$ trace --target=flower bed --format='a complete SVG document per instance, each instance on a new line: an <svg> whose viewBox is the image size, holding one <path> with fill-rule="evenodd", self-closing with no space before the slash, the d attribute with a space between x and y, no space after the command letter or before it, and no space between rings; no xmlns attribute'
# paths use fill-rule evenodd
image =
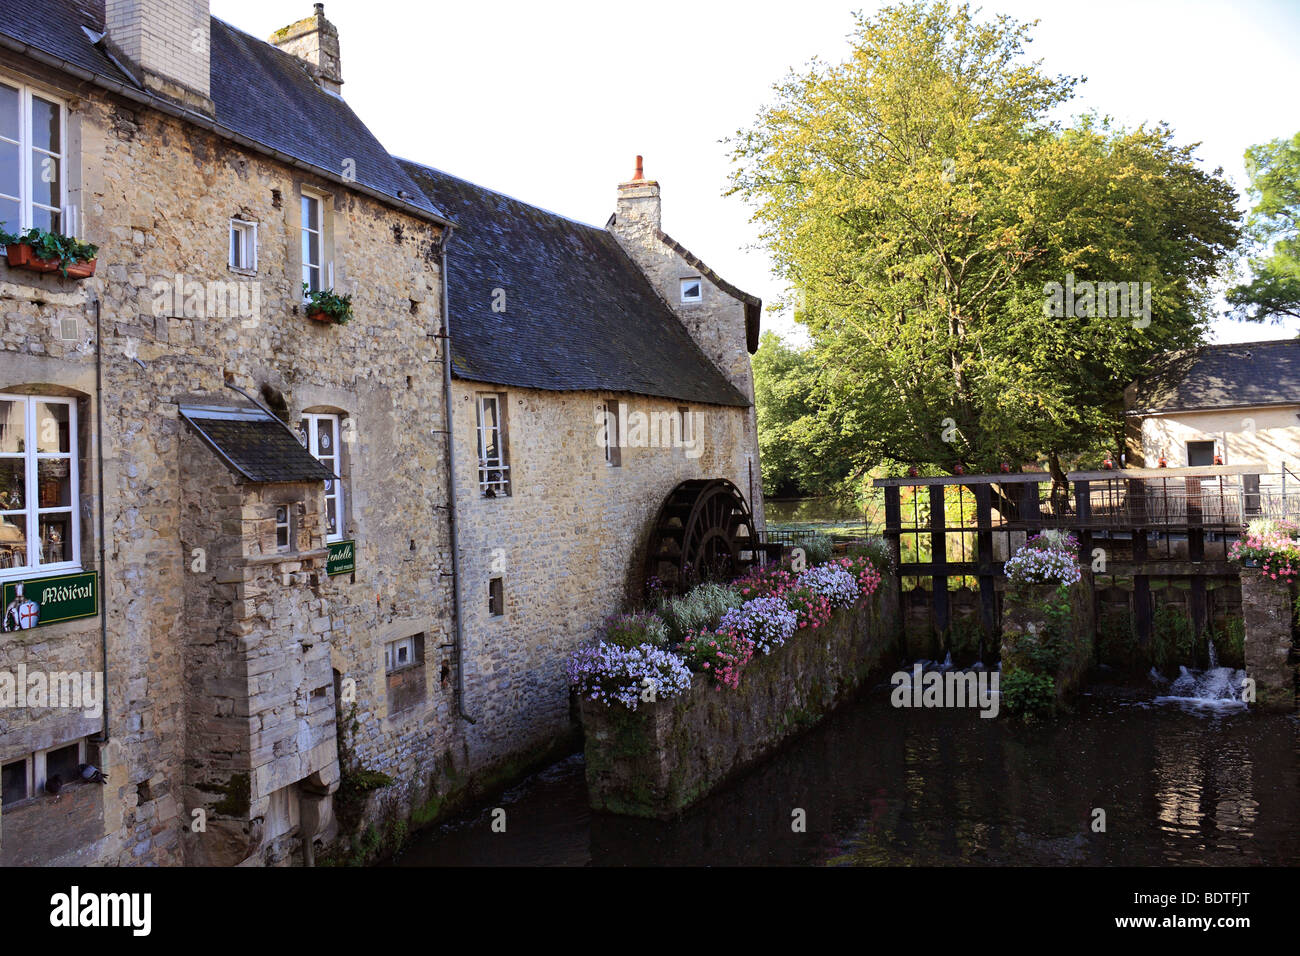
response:
<svg viewBox="0 0 1300 956"><path fill-rule="evenodd" d="M755 569L728 585L706 582L677 598L661 597L653 610L618 615L607 620L596 644L581 647L569 661L569 681L581 697L609 705L620 704L633 711L640 702L681 695L688 688L678 678L678 666L688 672L707 674L718 689L738 687L745 667L755 654L767 655L783 645L796 631L826 626L834 609L862 607L878 589L882 577L866 556L859 556L828 561L797 574L775 565Z"/></svg>
<svg viewBox="0 0 1300 956"><path fill-rule="evenodd" d="M593 808L638 816L669 817L695 802L741 768L765 756L783 740L818 721L866 679L897 627L892 603L873 600L880 592L881 576L866 557L834 560L797 574L778 568L757 569L727 586L705 585L681 597L658 602L655 611L621 615L607 622L597 643L579 649L569 662L569 677L577 692L585 734L588 788Z"/></svg>

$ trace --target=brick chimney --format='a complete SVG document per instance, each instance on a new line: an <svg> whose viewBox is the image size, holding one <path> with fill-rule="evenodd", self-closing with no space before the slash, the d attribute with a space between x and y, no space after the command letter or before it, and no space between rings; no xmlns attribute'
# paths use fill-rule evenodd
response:
<svg viewBox="0 0 1300 956"><path fill-rule="evenodd" d="M330 93L340 96L342 83L339 38L337 28L324 17L324 3L315 3L313 15L280 29L269 38L269 42L303 61L320 87Z"/></svg>
<svg viewBox="0 0 1300 956"><path fill-rule="evenodd" d="M147 89L211 115L215 112L210 97L210 14L207 0L105 0L105 19L107 40L141 72L141 80Z"/></svg>
<svg viewBox="0 0 1300 956"><path fill-rule="evenodd" d="M632 179L619 184L613 229L617 232L628 234L641 231L657 232L661 225L661 211L660 188L657 181L645 179L642 156L638 155L636 159L636 169Z"/></svg>

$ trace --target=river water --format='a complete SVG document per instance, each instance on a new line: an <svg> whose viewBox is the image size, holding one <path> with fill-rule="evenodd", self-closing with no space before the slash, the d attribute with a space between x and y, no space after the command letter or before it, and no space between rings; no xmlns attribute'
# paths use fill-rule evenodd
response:
<svg viewBox="0 0 1300 956"><path fill-rule="evenodd" d="M1244 711L1238 704L1172 699L1155 687L1094 686L1071 717L1035 725L979 717L975 710L895 710L885 684L878 685L675 822L646 821L594 813L587 807L582 758L577 754L532 777L483 810L422 833L395 865L847 865L1295 865L1300 864L1300 719ZM493 807L505 809L505 833L492 830ZM794 832L795 810L803 810L805 832Z"/></svg>

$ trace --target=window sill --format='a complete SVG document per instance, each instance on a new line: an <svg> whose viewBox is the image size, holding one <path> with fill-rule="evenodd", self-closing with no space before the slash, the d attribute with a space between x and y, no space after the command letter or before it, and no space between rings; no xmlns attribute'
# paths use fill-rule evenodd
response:
<svg viewBox="0 0 1300 956"><path fill-rule="evenodd" d="M228 265L228 271L235 274L247 277L256 277L259 271L255 268L242 268Z"/></svg>
<svg viewBox="0 0 1300 956"><path fill-rule="evenodd" d="M0 585L16 582L26 583L39 581L51 577L88 573L80 563L69 563L60 565L42 565L36 568L16 569L0 569Z"/></svg>
<svg viewBox="0 0 1300 956"><path fill-rule="evenodd" d="M307 560L326 557L328 553L328 548L320 548L301 551L277 552L270 554L248 556L243 559L243 564L249 566L257 566Z"/></svg>

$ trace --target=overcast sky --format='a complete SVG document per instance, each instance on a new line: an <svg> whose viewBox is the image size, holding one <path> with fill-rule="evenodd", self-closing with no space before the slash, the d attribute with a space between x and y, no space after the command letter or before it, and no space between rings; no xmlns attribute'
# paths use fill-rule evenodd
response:
<svg viewBox="0 0 1300 956"><path fill-rule="evenodd" d="M723 138L749 124L779 78L814 57L843 60L854 9L877 9L876 2L732 0L476 0L328 0L324 12L339 27L345 99L389 150L581 221L603 225L613 208L616 184L632 175L635 154L644 154L646 175L662 184L664 229L730 281L770 302L781 293L742 201L724 196L730 164ZM1040 22L1029 52L1050 72L1087 77L1069 113L1095 109L1128 124L1168 120L1181 143L1200 142L1199 157L1209 169L1220 165L1240 191L1245 187L1243 155L1246 146L1300 131L1300 0L1079 0L1075 2L992 0L982 9ZM259 38L312 12L310 0L211 0L212 14ZM1217 341L1238 341L1294 335L1297 328L1224 322L1215 327ZM764 326L787 332L793 323L765 311Z"/></svg>

